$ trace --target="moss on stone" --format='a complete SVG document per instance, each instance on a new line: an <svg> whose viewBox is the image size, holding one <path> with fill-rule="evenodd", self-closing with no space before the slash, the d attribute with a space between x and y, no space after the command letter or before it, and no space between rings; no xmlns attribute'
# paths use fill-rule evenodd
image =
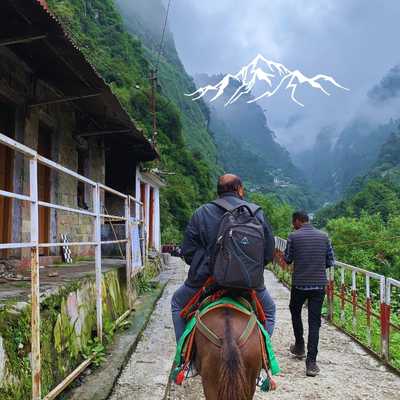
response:
<svg viewBox="0 0 400 400"><path fill-rule="evenodd" d="M83 360L96 334L96 289L94 276L79 281L73 282L59 289L57 293L48 296L41 304L41 346L42 368L42 391L43 397ZM31 343L30 318L31 310L29 304L23 309L15 309L15 302L7 302L0 311L0 335L3 339L6 356L6 376L0 384L0 398L6 400L20 400L31 399L31 374L30 359ZM125 312L128 307L125 270L116 268L103 274L102 294L103 298L103 327L105 343L111 342L115 329L115 320ZM151 279L159 268L153 263L146 266L142 274L141 281ZM132 289L136 297L136 288Z"/></svg>

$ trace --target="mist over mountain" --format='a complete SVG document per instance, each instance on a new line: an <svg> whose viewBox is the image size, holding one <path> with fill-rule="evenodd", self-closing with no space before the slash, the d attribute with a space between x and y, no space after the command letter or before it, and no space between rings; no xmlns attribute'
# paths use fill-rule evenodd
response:
<svg viewBox="0 0 400 400"><path fill-rule="evenodd" d="M321 193L321 203L328 202L333 202L341 198L348 190L355 178L364 176L377 163L382 147L393 133L397 132L400 121L400 67L397 65L389 70L378 83L374 85L367 92L357 111L342 129L338 129L340 122L328 129L322 129L317 136L315 143L311 148L298 154L294 158L295 163L301 168L309 179L314 190Z"/></svg>
<svg viewBox="0 0 400 400"><path fill-rule="evenodd" d="M370 99L377 103L387 102L388 100L398 98L400 95L400 65L396 65L386 74L379 84L375 85L369 92L368 95Z"/></svg>
<svg viewBox="0 0 400 400"><path fill-rule="evenodd" d="M239 80L231 79L220 97L211 103L207 102L210 111L209 128L214 137L218 152L218 159L225 170L238 174L244 179L249 190L276 194L283 200L288 201L299 207L314 208L313 198L309 191L304 174L293 164L289 152L276 141L275 133L270 128L263 110L258 103L252 101L255 97L250 93L243 93L240 100L226 107L227 101L236 93L241 84ZM209 76L205 74L197 74L194 79L198 87L214 85L224 79L224 74ZM211 92L204 97L208 100L215 94Z"/></svg>

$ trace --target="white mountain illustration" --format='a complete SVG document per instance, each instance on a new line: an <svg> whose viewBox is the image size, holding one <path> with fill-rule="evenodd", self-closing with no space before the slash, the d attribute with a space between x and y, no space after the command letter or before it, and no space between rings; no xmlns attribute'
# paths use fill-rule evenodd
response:
<svg viewBox="0 0 400 400"><path fill-rule="evenodd" d="M277 93L280 89L285 90L290 90L291 99L300 106L304 107L304 104L297 100L295 94L299 85L307 84L329 96L331 95L321 84L327 82L341 89L348 91L349 89L344 87L335 81L333 77L321 74L316 75L310 78L306 76L298 70L292 71L282 64L268 60L259 54L246 66L242 67L236 75L226 74L221 81L214 85L209 85L199 88L195 92L185 95L193 98L194 101L204 97L206 94L215 92L215 95L211 98L210 103L219 98L230 84L232 80L238 82L239 86L234 93L224 105L227 106L234 103L243 95L252 91L256 84L263 83L268 87L262 94L255 98L246 102L249 103L255 102L264 97L271 97Z"/></svg>

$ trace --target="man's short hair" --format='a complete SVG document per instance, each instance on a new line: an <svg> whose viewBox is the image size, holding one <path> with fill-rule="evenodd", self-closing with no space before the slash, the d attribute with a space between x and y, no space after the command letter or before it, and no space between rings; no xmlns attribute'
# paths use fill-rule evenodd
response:
<svg viewBox="0 0 400 400"><path fill-rule="evenodd" d="M295 211L292 216L292 221L294 221L298 220L304 223L309 222L309 217L306 211L302 210L298 210L300 211Z"/></svg>
<svg viewBox="0 0 400 400"><path fill-rule="evenodd" d="M218 195L221 195L225 193L233 192L237 192L243 185L241 178L235 175L231 174L226 174L219 177L217 187L217 191Z"/></svg>

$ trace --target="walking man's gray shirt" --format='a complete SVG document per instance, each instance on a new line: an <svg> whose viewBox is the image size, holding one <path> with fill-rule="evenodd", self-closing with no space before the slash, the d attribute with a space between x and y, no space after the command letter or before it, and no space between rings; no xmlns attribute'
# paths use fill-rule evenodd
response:
<svg viewBox="0 0 400 400"><path fill-rule="evenodd" d="M327 234L315 228L310 224L304 224L301 228L291 233L288 238L287 245L284 256L285 260L288 264L294 263L294 267L292 281L293 286L299 287L316 286L325 286L327 283L326 268L334 266L335 262L334 255L331 243Z"/></svg>

